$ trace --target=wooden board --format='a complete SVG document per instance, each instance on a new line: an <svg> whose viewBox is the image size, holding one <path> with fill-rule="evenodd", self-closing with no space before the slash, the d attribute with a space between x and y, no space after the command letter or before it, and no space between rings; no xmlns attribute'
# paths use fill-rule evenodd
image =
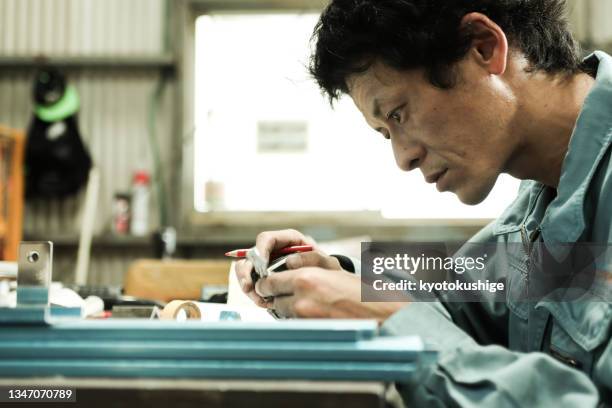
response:
<svg viewBox="0 0 612 408"><path fill-rule="evenodd" d="M231 262L222 260L162 260L142 259L134 262L129 269L124 284L124 291L126 295L167 302L174 299L200 299L202 287L206 285L228 285L228 278Z"/></svg>

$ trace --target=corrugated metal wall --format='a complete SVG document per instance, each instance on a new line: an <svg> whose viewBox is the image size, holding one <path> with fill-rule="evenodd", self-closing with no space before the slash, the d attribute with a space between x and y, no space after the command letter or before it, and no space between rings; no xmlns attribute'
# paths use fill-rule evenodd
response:
<svg viewBox="0 0 612 408"><path fill-rule="evenodd" d="M0 22L3 34L0 40L0 54L5 55L35 55L41 53L53 55L110 55L157 54L162 51L162 30L164 26L164 16L165 4L164 0L0 0Z"/></svg>
<svg viewBox="0 0 612 408"><path fill-rule="evenodd" d="M34 57L42 55L50 57L96 57L112 59L116 57L159 56L165 51L163 41L167 7L164 0L0 0L0 57ZM79 116L81 133L96 165L101 170L101 185L98 215L96 222L96 234L104 234L110 226L112 197L115 192L128 190L131 182L130 175L138 168L152 169L147 132L147 118L150 101L160 75L156 66L124 69L119 65L111 67L73 67L66 71L70 82L75 85L79 93L82 107ZM75 240L78 234L83 193L76 197L61 201L27 203L24 229L27 235L52 240L60 236L66 241ZM5 68L0 70L0 123L19 128L27 128L31 115L30 89L33 71L27 69ZM91 281L101 283L120 282L124 265L140 252L116 250L111 253L97 251L92 258ZM162 153L169 154L172 118L171 99L173 89L169 87L161 104L157 118L157 133ZM74 248L68 251L59 251L55 269L70 274L74 263ZM157 212L152 212L152 227L156 226Z"/></svg>

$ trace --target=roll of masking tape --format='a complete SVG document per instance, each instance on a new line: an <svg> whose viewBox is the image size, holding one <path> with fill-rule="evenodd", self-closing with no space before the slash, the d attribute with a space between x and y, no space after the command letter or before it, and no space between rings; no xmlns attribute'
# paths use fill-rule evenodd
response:
<svg viewBox="0 0 612 408"><path fill-rule="evenodd" d="M166 305L163 309L160 314L160 319L176 320L180 321L190 319L201 319L201 312L198 306L195 302L191 301L179 300L173 300Z"/></svg>

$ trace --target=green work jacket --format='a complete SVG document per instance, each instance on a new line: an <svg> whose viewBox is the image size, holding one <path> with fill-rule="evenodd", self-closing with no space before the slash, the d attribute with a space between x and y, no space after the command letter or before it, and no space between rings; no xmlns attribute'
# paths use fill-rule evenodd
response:
<svg viewBox="0 0 612 408"><path fill-rule="evenodd" d="M407 406L516 407L581 407L612 406L612 350L611 335L612 305L608 286L599 299L564 301L521 301L507 295L505 301L451 302L442 297L438 302L412 302L390 317L382 326L382 332L391 335L417 334L439 352L437 360L424 364L416 378L396 386ZM556 190L531 180L523 181L517 197L502 216L487 226L468 242L477 243L520 243L528 247L534 241L553 246L559 243L612 243L612 57L598 50L584 61L597 79L586 99L570 140L569 148L563 163L559 185ZM521 289L530 278L527 255L523 260L517 258L500 265L488 265L487 272L495 282L502 274L508 287ZM608 272L612 271L612 264L602 265Z"/></svg>

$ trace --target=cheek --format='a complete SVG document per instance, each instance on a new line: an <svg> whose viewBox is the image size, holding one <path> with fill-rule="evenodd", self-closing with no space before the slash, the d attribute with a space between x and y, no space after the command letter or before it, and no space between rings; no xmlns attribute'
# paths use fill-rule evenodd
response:
<svg viewBox="0 0 612 408"><path fill-rule="evenodd" d="M471 156L470 153L473 143L471 133L464 128L459 121L455 121L444 115L427 115L422 122L418 133L419 137L419 142L426 147L429 152L435 153L449 160L451 159L456 160L460 158Z"/></svg>
<svg viewBox="0 0 612 408"><path fill-rule="evenodd" d="M445 150L456 144L457 139L456 134L461 132L459 120L454 119L458 116L455 108L447 105L439 106L423 106L421 110L416 114L411 125L416 129L415 133L423 144L430 148Z"/></svg>
<svg viewBox="0 0 612 408"><path fill-rule="evenodd" d="M433 150L449 159L476 162L488 161L495 152L496 138L499 133L498 125L487 117L484 111L470 107L466 104L450 106L443 110L432 110L431 114L423 117L422 126L425 143Z"/></svg>

